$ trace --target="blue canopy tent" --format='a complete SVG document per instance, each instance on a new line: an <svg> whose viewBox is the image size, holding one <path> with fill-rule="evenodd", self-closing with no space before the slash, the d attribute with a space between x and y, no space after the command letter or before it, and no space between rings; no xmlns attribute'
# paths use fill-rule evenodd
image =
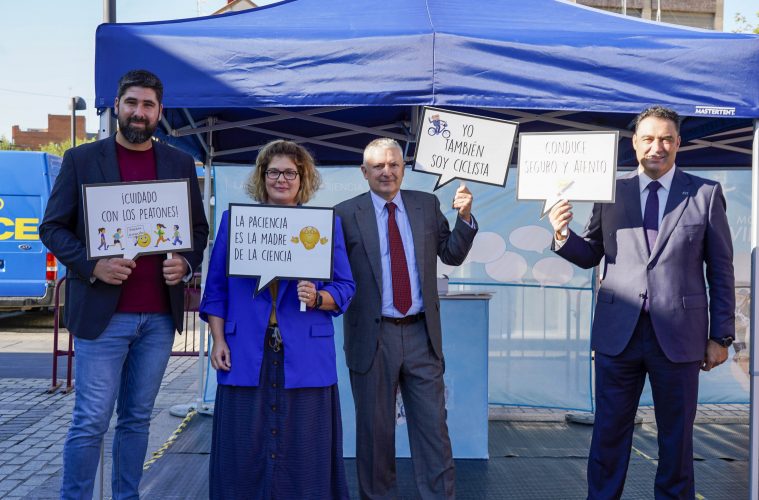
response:
<svg viewBox="0 0 759 500"><path fill-rule="evenodd" d="M666 104L684 116L678 164L689 167L753 167L752 250L759 239L759 84L759 37L677 27L606 13L557 0L473 0L466 2L447 0L332 0L293 0L241 13L168 22L100 25L96 35L96 106L102 110L113 106L118 78L129 69L144 68L157 72L167 87L162 135L203 162L252 163L260 146L273 138L288 138L308 145L322 165L359 164L364 145L376 136L390 136L406 144L411 157L421 106L434 105L519 121L521 132L568 130L620 130L619 164L632 167L637 163L629 142L629 124L636 113L652 104ZM759 425L752 425L751 492L757 497L759 434ZM753 363L751 399L759 392ZM759 418L756 405L752 405L753 422ZM757 279L753 264L752 293ZM752 357L759 351L754 341Z"/></svg>
<svg viewBox="0 0 759 500"><path fill-rule="evenodd" d="M155 23L101 25L96 35L96 107L111 107L119 75L136 66L156 70L170 90L165 97L167 134L200 160L251 163L258 146L275 137L290 137L308 143L322 164L354 164L371 136L386 135L411 142L419 105L453 106L520 121L522 132L571 127L623 129L626 136L631 116L652 103L664 103L686 116L680 162L689 165L749 165L752 119L759 117L759 87L755 81L759 58L759 41L756 36L719 33L659 24L606 13L559 1L478 0L470 3L447 0L334 1L298 0L228 15ZM620 164L635 165L635 159L627 141L620 142ZM202 134L214 130L213 153Z"/></svg>

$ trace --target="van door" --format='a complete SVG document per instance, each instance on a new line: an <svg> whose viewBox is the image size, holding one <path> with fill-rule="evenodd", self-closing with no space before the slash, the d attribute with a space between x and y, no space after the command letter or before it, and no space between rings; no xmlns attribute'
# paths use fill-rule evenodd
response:
<svg viewBox="0 0 759 500"><path fill-rule="evenodd" d="M46 292L46 250L39 238L39 228L49 191L46 154L29 152L1 152L0 157L0 235L0 297L43 297Z"/></svg>

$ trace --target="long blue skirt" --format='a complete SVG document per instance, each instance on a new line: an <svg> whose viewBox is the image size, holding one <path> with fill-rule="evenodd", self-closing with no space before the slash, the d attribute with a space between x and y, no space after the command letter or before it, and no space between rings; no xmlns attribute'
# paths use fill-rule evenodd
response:
<svg viewBox="0 0 759 500"><path fill-rule="evenodd" d="M284 389L284 349L274 352L266 343L259 387L249 387L219 385L216 392L209 477L209 496L215 500L252 499L349 499L342 454L343 450L339 395L337 385L315 388Z"/></svg>

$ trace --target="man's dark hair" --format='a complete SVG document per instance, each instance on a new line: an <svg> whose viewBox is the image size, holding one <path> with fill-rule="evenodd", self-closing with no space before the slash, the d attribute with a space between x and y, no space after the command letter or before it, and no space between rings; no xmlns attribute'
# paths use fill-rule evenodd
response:
<svg viewBox="0 0 759 500"><path fill-rule="evenodd" d="M159 104L162 104L163 89L163 85L161 81L156 75L149 71L145 70L131 70L122 76L118 85L118 93L117 97L120 99L130 87L139 87L153 89L156 95Z"/></svg>
<svg viewBox="0 0 759 500"><path fill-rule="evenodd" d="M680 133L680 125L681 119L677 112L671 109L661 106L656 105L648 108L635 117L633 124L634 126L634 132L637 132L638 126L642 120L649 117L653 117L670 121L674 123L678 136Z"/></svg>

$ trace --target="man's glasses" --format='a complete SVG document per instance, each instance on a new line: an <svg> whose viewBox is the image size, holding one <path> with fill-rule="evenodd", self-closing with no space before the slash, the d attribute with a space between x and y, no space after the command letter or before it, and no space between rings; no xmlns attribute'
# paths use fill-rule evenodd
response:
<svg viewBox="0 0 759 500"><path fill-rule="evenodd" d="M266 169L265 174L269 179L274 180L278 180L281 175L287 180L290 181L294 180L299 174L299 172L295 170L288 170L282 171L274 169Z"/></svg>

